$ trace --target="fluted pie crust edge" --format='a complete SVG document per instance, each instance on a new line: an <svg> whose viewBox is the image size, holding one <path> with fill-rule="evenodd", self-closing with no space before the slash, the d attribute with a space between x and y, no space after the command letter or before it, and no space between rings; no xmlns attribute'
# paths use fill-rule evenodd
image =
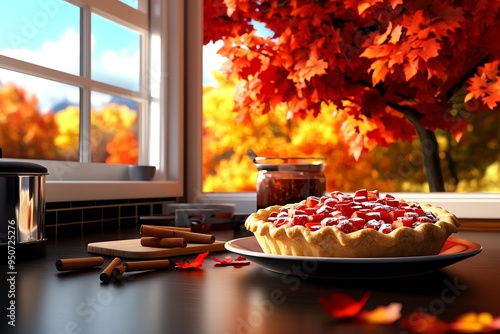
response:
<svg viewBox="0 0 500 334"><path fill-rule="evenodd" d="M405 227L400 227L387 234L382 233L373 229L362 229L349 233L345 233L331 226L326 226L313 232L304 226L290 226L284 225L277 227L266 221L271 212L280 210L281 206L271 206L251 214L245 222L246 229L254 233L256 239L264 252L268 254L299 256L361 258L386 257L403 257L412 256L435 255L439 253L450 234L457 232L460 224L456 216L441 207L428 204L418 204L425 210L433 212L438 218L438 222L421 224L415 228Z"/></svg>

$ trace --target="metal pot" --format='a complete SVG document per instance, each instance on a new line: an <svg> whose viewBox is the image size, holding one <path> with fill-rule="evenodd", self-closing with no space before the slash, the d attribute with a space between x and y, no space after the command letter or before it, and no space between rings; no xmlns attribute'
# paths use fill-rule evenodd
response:
<svg viewBox="0 0 500 334"><path fill-rule="evenodd" d="M45 179L48 172L46 168L37 164L12 160L2 159L2 153L0 148L0 246L5 262L5 258L20 260L44 256L46 239L44 238L45 216Z"/></svg>

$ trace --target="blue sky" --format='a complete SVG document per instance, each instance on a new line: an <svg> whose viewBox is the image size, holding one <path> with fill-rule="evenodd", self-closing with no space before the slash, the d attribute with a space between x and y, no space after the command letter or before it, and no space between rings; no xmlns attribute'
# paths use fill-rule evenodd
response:
<svg viewBox="0 0 500 334"><path fill-rule="evenodd" d="M60 36L65 28L71 27L73 30L78 31L78 11L76 7L59 0L18 0L14 2L6 1L0 2L0 11L1 15L0 26L0 49L25 47L33 49L40 49L45 40L50 39L55 36Z"/></svg>

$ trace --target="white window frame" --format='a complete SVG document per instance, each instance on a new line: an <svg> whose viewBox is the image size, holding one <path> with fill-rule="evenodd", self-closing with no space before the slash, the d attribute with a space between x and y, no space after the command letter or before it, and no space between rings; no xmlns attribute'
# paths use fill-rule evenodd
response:
<svg viewBox="0 0 500 334"><path fill-rule="evenodd" d="M189 120L189 126L188 131L190 135L186 137L187 154L186 185L187 202L216 203L236 203L236 212L250 213L256 210L256 193L202 193L202 64L203 26L203 0L187 1L186 33L187 37L186 54L187 69L186 77L188 90L186 90L186 116ZM441 206L454 213L460 218L467 219L500 219L500 193L391 193L398 198Z"/></svg>
<svg viewBox="0 0 500 334"><path fill-rule="evenodd" d="M99 163L84 163L69 161L29 160L47 167L49 173L46 183L46 202L169 197L183 197L184 163L184 34L184 0L168 1L150 0L150 33L159 36L158 55L154 54L162 62L155 68L145 65L153 70L141 79L143 84L149 85L150 77L159 80L159 96L155 101L148 96L139 96L148 104L155 102L159 105L158 124L150 124L157 127L160 138L159 148L155 158L158 168L153 181L128 181L128 165L115 165ZM149 23L145 13L134 9L118 1L82 0L66 0L80 7L91 6L99 13L107 13L115 11L148 29ZM26 74L42 74L45 78L74 84L75 76L0 55L1 68L16 70ZM140 164L148 164L152 160L148 153L148 134L150 128L144 127L141 136L142 141L141 150L146 153L141 153ZM150 56L148 36L142 46L144 55ZM112 93L117 88L109 89L108 85L98 83L100 90ZM139 122L149 122L149 112L146 112ZM88 26L82 33L85 39L90 37ZM84 15L90 15L90 11L83 11Z"/></svg>

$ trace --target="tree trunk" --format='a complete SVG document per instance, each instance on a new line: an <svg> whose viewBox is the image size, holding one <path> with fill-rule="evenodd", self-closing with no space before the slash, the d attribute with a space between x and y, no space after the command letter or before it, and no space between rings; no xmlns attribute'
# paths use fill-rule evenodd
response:
<svg viewBox="0 0 500 334"><path fill-rule="evenodd" d="M439 155L438 144L434 131L426 130L424 129L423 134L419 130L418 132L422 147L423 159L424 164L423 166L425 175L427 179L430 192L443 192L445 191L443 178Z"/></svg>
<svg viewBox="0 0 500 334"><path fill-rule="evenodd" d="M386 103L391 107L396 110L403 113L409 120L415 128L421 142L421 146L423 157L423 168L429 187L430 192L445 192L444 181L441 166L439 155L439 146L434 132L426 129L420 122L421 114L413 108L392 103Z"/></svg>

